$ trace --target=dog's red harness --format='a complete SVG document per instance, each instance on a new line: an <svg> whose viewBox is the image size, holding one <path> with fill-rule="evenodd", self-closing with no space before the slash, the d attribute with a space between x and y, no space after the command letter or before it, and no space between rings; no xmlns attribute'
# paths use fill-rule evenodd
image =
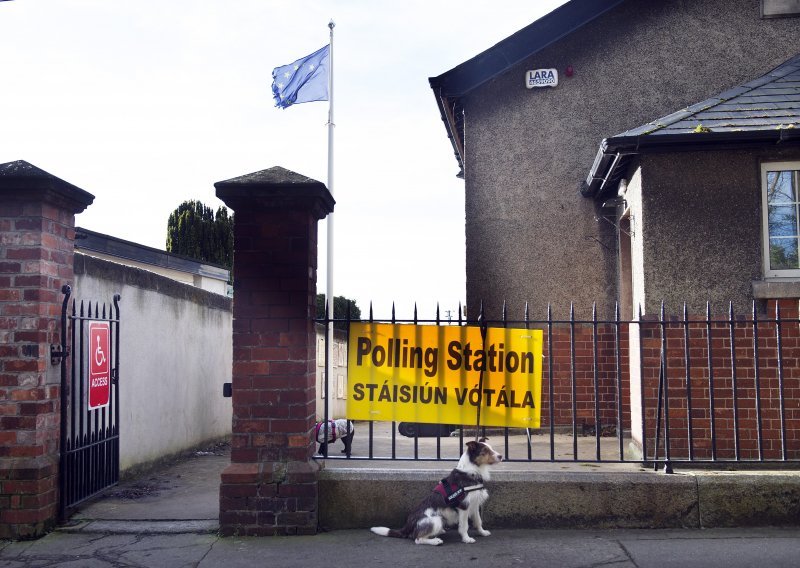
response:
<svg viewBox="0 0 800 568"><path fill-rule="evenodd" d="M434 491L440 494L445 500L448 506L456 508L463 502L469 492L485 488L483 484L479 484L467 487L462 487L456 484L449 483L446 478L441 480L434 489Z"/></svg>
<svg viewBox="0 0 800 568"><path fill-rule="evenodd" d="M331 441L331 443L336 441L336 426L334 420L328 420L328 434L333 436ZM324 421L316 424L315 431L315 439L319 441L319 434L320 430L324 427L325 423Z"/></svg>

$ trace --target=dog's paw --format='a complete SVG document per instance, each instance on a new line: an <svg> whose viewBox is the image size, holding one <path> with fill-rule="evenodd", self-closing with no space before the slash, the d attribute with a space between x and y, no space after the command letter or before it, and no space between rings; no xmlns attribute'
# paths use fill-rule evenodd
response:
<svg viewBox="0 0 800 568"><path fill-rule="evenodd" d="M418 538L414 540L416 544L421 545L423 544L428 545L438 546L443 544L443 540L439 538Z"/></svg>
<svg viewBox="0 0 800 568"><path fill-rule="evenodd" d="M481 528L478 532L481 536L486 537L490 536L492 532L482 529Z"/></svg>
<svg viewBox="0 0 800 568"><path fill-rule="evenodd" d="M470 544L473 543L477 542L476 541L474 538L467 536L466 536L462 538L462 542Z"/></svg>

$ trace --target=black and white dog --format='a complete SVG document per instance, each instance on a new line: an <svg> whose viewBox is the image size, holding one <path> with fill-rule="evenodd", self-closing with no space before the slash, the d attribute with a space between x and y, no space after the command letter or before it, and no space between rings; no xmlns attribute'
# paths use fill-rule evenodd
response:
<svg viewBox="0 0 800 568"><path fill-rule="evenodd" d="M458 526L458 531L464 543L472 543L476 541L468 535L468 524L471 519L474 527L481 536L489 536L490 532L483 529L480 513L480 507L488 498L488 492L484 484L490 477L489 466L501 462L503 457L492 449L484 437L477 441L471 441L466 444L466 448L457 465L408 516L405 526L398 530L385 527L372 527L371 531L378 535L402 538L413 538L416 544L440 545L443 541L437 536L445 532L448 526Z"/></svg>
<svg viewBox="0 0 800 568"><path fill-rule="evenodd" d="M343 419L327 420L327 429L325 421L318 422L315 427L315 441L320 444L319 450L319 454L326 455L326 448L329 443L333 443L339 439L343 441L344 449L340 452L345 454L349 457L351 454L351 447L354 434L354 426L351 420Z"/></svg>

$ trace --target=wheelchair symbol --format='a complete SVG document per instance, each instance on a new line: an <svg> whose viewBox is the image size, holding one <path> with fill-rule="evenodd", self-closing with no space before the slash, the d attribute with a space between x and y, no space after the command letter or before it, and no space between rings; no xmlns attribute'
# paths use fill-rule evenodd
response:
<svg viewBox="0 0 800 568"><path fill-rule="evenodd" d="M95 363L98 367L106 362L106 357L102 349L101 344L101 338L98 336L96 336L97 342L97 347L94 355Z"/></svg>

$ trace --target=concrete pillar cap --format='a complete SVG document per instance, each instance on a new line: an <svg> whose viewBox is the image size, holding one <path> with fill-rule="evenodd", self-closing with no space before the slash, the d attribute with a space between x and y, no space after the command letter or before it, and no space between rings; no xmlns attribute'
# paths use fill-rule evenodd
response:
<svg viewBox="0 0 800 568"><path fill-rule="evenodd" d="M319 220L332 212L335 204L332 194L323 183L284 168L278 166L215 183L217 197L235 212L241 209L309 209Z"/></svg>
<svg viewBox="0 0 800 568"><path fill-rule="evenodd" d="M11 162L0 164L0 199L20 201L40 201L47 202L76 214L85 210L94 200L95 196L23 160L18 160Z"/></svg>

